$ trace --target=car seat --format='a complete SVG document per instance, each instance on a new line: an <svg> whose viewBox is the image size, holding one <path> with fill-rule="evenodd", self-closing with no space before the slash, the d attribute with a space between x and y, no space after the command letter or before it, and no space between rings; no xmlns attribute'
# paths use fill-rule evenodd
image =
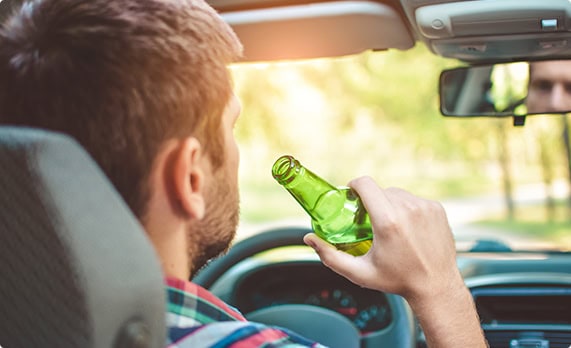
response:
<svg viewBox="0 0 571 348"><path fill-rule="evenodd" d="M139 223L103 173L86 152L71 138L62 134L34 129L17 127L0 127L0 347L8 348L29 347L126 347L163 347L166 341L165 311L166 307L166 292L158 258Z"/></svg>
<svg viewBox="0 0 571 348"><path fill-rule="evenodd" d="M13 11L19 8L23 4L25 0L0 0L0 23L1 23L11 15Z"/></svg>

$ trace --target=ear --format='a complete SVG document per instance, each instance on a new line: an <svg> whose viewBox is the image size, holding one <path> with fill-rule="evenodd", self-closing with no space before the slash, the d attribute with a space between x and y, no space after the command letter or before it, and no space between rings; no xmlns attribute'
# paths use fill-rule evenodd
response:
<svg viewBox="0 0 571 348"><path fill-rule="evenodd" d="M177 150L173 152L172 172L170 176L172 181L173 195L174 200L184 214L195 219L203 219L205 212L204 185L205 173L205 163L200 143L195 137L189 137L182 140L178 145Z"/></svg>

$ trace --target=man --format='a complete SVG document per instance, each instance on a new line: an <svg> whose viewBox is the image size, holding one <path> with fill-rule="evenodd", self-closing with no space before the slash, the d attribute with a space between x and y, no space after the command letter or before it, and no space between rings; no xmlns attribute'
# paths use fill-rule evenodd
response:
<svg viewBox="0 0 571 348"><path fill-rule="evenodd" d="M284 330L246 322L242 315L205 290L187 281L209 259L225 251L234 237L238 216L237 168L239 154L232 130L240 111L226 66L241 54L241 46L233 32L203 0L38 0L26 3L0 30L0 118L2 123L32 126L65 132L76 138L100 165L142 223L160 258L168 287L169 301L168 306L169 344L174 347L242 346L318 346L316 344ZM356 258L336 250L311 233L304 240L316 250L325 264L361 286L401 294L408 300L419 319L430 344L437 347L485 346L470 293L464 285L455 263L455 250L445 213L439 204L421 199L399 189L382 189L369 178L363 176L350 184L361 196L371 216L375 231L374 246L366 256Z"/></svg>
<svg viewBox="0 0 571 348"><path fill-rule="evenodd" d="M559 61L548 61L534 62L530 63L529 87L527 99L528 113L548 113L552 112L559 113L566 113L571 111L571 61L561 60Z"/></svg>

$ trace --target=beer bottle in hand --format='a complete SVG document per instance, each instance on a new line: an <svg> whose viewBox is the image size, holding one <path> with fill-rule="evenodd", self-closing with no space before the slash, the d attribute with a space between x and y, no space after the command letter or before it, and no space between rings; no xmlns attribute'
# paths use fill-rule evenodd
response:
<svg viewBox="0 0 571 348"><path fill-rule="evenodd" d="M354 191L347 187L335 187L300 164L294 157L286 155L279 158L272 167L272 175L296 200L310 216L314 232L321 238L343 251L356 256L365 254L371 246L373 236L369 217L359 198Z"/></svg>

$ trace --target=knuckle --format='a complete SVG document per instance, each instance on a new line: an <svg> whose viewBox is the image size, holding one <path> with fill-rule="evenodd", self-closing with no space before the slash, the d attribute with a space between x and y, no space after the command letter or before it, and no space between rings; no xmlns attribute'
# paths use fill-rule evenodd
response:
<svg viewBox="0 0 571 348"><path fill-rule="evenodd" d="M440 202L436 201L427 201L428 208L432 211L432 212L441 214L445 212L445 210L443 206Z"/></svg>
<svg viewBox="0 0 571 348"><path fill-rule="evenodd" d="M399 229L400 225L398 221L395 217L391 216L385 218L382 224L381 229L384 229L390 231L396 231Z"/></svg>
<svg viewBox="0 0 571 348"><path fill-rule="evenodd" d="M422 204L414 204L409 206L408 207L408 214L413 218L415 218L424 215L426 210L423 206Z"/></svg>
<svg viewBox="0 0 571 348"><path fill-rule="evenodd" d="M387 193L394 194L398 194L402 193L403 190L397 187L389 187L385 190Z"/></svg>
<svg viewBox="0 0 571 348"><path fill-rule="evenodd" d="M358 187L364 185L371 182L373 179L369 176L362 176L354 179L350 182L349 186L354 187Z"/></svg>

